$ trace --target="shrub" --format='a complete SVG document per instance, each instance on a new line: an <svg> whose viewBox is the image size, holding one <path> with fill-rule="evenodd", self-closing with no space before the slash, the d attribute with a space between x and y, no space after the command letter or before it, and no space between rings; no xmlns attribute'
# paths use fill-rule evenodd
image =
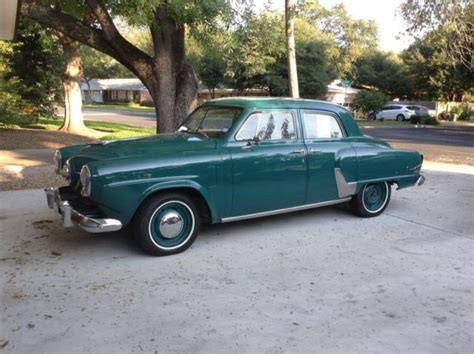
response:
<svg viewBox="0 0 474 354"><path fill-rule="evenodd" d="M423 115L425 116L412 116L411 119L411 123L413 124L432 125L438 125L440 124L439 121L435 118L428 115Z"/></svg>
<svg viewBox="0 0 474 354"><path fill-rule="evenodd" d="M450 109L450 113L456 114L457 117L461 116L464 112L464 110L462 106L454 106Z"/></svg>
<svg viewBox="0 0 474 354"><path fill-rule="evenodd" d="M474 111L470 111L468 107L466 107L460 115L459 114L458 120L459 120L467 121L472 120L470 119L474 117Z"/></svg>
<svg viewBox="0 0 474 354"><path fill-rule="evenodd" d="M385 103L389 101L389 97L382 93L377 91L373 91L361 90L357 94L354 100L353 105L356 109L360 110L366 114L370 112L374 112L381 109L385 104Z"/></svg>

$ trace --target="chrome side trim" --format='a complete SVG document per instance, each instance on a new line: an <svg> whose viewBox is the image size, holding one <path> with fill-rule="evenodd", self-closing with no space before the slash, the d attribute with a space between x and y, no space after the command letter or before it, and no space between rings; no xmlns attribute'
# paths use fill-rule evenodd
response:
<svg viewBox="0 0 474 354"><path fill-rule="evenodd" d="M304 210L321 207L337 204L343 203L348 201L352 198L348 197L350 198L346 198L329 201L304 205L293 207L275 210L270 211L244 215L225 218L220 219L223 224L224 223L243 220L256 218L286 213Z"/></svg>
<svg viewBox="0 0 474 354"><path fill-rule="evenodd" d="M356 191L357 183L355 182L347 182L340 168L335 168L334 170L339 199L340 198L342 198L354 195Z"/></svg>

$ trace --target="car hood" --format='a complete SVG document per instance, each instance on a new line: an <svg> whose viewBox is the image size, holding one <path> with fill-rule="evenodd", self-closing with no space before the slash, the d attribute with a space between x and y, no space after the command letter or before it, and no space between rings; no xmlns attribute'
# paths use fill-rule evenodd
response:
<svg viewBox="0 0 474 354"><path fill-rule="evenodd" d="M194 135L186 133L172 133L170 134L162 134L141 138L124 139L120 140L98 142L86 145L81 149L72 155L73 159L93 161L99 160L139 156L148 156L152 155L158 157L163 154L210 149L216 149L216 140L198 135Z"/></svg>

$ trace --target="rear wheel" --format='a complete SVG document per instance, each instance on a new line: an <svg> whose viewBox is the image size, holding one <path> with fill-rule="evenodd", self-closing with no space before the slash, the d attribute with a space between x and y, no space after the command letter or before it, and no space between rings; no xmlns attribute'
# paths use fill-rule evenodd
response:
<svg viewBox="0 0 474 354"><path fill-rule="evenodd" d="M182 252L191 246L195 240L198 233L200 225L199 214L196 206L192 199L184 195L180 194L171 193L169 194L153 196L144 202L137 212L134 219L134 231L135 237L139 245L148 253L155 256L164 256Z"/></svg>
<svg viewBox="0 0 474 354"><path fill-rule="evenodd" d="M362 217L373 217L382 213L388 205L391 197L391 186L386 182L380 182L378 183L370 183L365 185L358 194L353 197L350 203L352 209L355 214Z"/></svg>
<svg viewBox="0 0 474 354"><path fill-rule="evenodd" d="M404 121L405 119L404 115L400 114L396 117L397 122L398 121Z"/></svg>
<svg viewBox="0 0 474 354"><path fill-rule="evenodd" d="M372 113L368 115L368 120L376 120L376 115L373 113Z"/></svg>

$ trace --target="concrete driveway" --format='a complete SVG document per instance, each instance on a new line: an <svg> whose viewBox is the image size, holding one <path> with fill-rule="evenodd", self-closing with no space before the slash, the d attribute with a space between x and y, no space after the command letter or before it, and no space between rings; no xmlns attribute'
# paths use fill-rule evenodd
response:
<svg viewBox="0 0 474 354"><path fill-rule="evenodd" d="M125 233L90 235L74 229L64 230L57 219L46 206L42 190L0 192L0 225L1 307L0 348L10 353L55 352L235 352L417 352L472 352L474 322L473 239L474 175L426 172L427 180L425 186L394 192L391 204L383 215L372 219L356 218L340 206L206 228L187 252L164 259L145 256Z"/></svg>

